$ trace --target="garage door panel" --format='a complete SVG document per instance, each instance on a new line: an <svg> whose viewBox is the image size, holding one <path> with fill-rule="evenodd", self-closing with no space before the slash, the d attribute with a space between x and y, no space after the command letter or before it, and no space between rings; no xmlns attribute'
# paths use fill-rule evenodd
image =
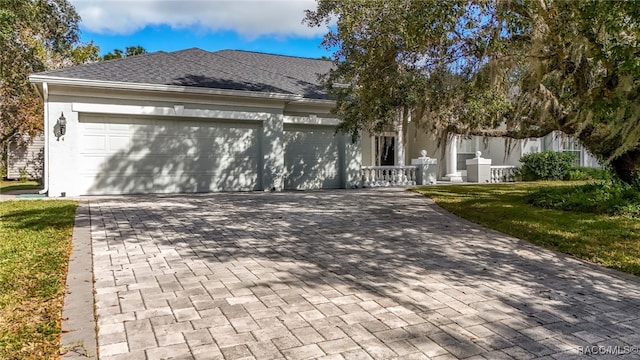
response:
<svg viewBox="0 0 640 360"><path fill-rule="evenodd" d="M93 175L97 173L100 169L102 164L107 160L108 156L94 155L88 155L80 157L78 165L80 175L84 176Z"/></svg>
<svg viewBox="0 0 640 360"><path fill-rule="evenodd" d="M86 175L81 177L81 181L79 185L86 189L85 193L88 195L101 195L124 194L135 194L154 193L154 187L153 178L141 176L134 177L125 175L123 176L117 176L113 175L108 178L92 175Z"/></svg>
<svg viewBox="0 0 640 360"><path fill-rule="evenodd" d="M129 134L136 130L136 126L135 125L127 124L121 123L123 124L109 123L111 124L107 124L107 130L111 133L118 133Z"/></svg>
<svg viewBox="0 0 640 360"><path fill-rule="evenodd" d="M220 123L212 121L194 121L155 119L133 119L81 116L80 174L87 194L139 193L161 193L254 190L258 185L259 146L258 141L259 127L256 123L234 127L232 123ZM129 128L128 134L124 129Z"/></svg>
<svg viewBox="0 0 640 360"><path fill-rule="evenodd" d="M148 135L148 140L154 140L159 142L164 141L195 141L198 143L189 145L205 145L210 142L238 150L243 150L255 146L256 134L255 129L209 129L205 127L201 127L201 131L197 132L189 132L176 128L170 128L162 132Z"/></svg>
<svg viewBox="0 0 640 360"><path fill-rule="evenodd" d="M86 172L89 169L96 169L107 166L112 167L119 163L124 163L128 161L132 163L139 163L147 160L147 164L136 164L136 169L142 169L146 167L157 169L163 169L167 168L176 169L181 169L186 172L190 173L195 172L208 171L211 173L217 173L233 171L230 167L241 164L257 165L257 160L255 156L227 156L223 155L207 156L196 155L192 156L188 153L172 155L173 154L154 154L148 153L122 154L118 153L114 155L106 154L86 154L79 159L80 169ZM153 161L163 164L163 166L156 166ZM114 164L106 164L107 160Z"/></svg>
<svg viewBox="0 0 640 360"><path fill-rule="evenodd" d="M290 126L285 128L284 134L285 140L285 166L286 170L285 181L285 188L302 190L326 188L340 188L342 184L340 176L340 158L339 153L340 149L338 137L334 136L335 128L330 128L313 126L301 127Z"/></svg>
<svg viewBox="0 0 640 360"><path fill-rule="evenodd" d="M107 150L107 137L104 135L85 135L81 142L81 147L80 152L103 152Z"/></svg>
<svg viewBox="0 0 640 360"><path fill-rule="evenodd" d="M127 136L123 135L119 136L115 135L113 136L108 137L108 149L110 153L114 153L128 148L130 146L131 138Z"/></svg>
<svg viewBox="0 0 640 360"><path fill-rule="evenodd" d="M230 189L237 191L247 191L254 190L255 184L254 185L255 177L252 172L243 172L232 175L225 173L213 173L209 174L203 173L186 173L178 175L170 175L154 176L153 188L153 192L158 193L206 192L213 191L227 191Z"/></svg>
<svg viewBox="0 0 640 360"><path fill-rule="evenodd" d="M94 132L103 132L108 124L100 123L83 123L82 127L84 131L88 133L93 131Z"/></svg>

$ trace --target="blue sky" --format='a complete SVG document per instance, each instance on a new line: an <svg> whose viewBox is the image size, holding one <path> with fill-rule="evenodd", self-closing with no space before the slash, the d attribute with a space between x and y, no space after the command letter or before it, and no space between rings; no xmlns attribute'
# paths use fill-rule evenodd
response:
<svg viewBox="0 0 640 360"><path fill-rule="evenodd" d="M315 58L332 54L319 45L328 28L310 28L301 23L305 9L315 9L316 3L312 0L70 0L82 18L81 27L81 42L93 41L99 47L102 55L116 48L123 49L128 46L142 45L148 52L161 51L172 51L195 47L211 51L223 49L236 49Z"/></svg>

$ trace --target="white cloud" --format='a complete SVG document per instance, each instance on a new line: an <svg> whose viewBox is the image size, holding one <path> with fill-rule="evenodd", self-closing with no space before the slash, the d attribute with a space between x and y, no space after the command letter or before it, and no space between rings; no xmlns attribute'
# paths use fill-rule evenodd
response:
<svg viewBox="0 0 640 360"><path fill-rule="evenodd" d="M130 34L150 25L166 25L176 28L193 28L199 31L209 31L232 30L248 38L254 38L263 35L310 37L325 34L326 28L311 28L301 23L306 9L315 9L317 3L313 0L70 0L82 18L82 26L87 31L105 34Z"/></svg>

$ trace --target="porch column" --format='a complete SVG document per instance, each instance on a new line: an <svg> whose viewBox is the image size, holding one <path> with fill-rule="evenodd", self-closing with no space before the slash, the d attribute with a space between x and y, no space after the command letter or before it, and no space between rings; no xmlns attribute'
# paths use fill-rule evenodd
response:
<svg viewBox="0 0 640 360"><path fill-rule="evenodd" d="M462 182L462 178L461 174L457 169L457 147L458 135L452 135L450 140L447 144L447 150L446 167L447 173L445 176L445 180L449 180L451 182Z"/></svg>
<svg viewBox="0 0 640 360"><path fill-rule="evenodd" d="M399 122L396 127L396 131L395 154L395 166L405 166L405 147L403 135L403 130L402 122Z"/></svg>

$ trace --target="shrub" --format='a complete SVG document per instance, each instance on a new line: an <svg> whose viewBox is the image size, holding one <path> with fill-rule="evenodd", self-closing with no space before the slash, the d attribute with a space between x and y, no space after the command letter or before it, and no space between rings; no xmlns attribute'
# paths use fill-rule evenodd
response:
<svg viewBox="0 0 640 360"><path fill-rule="evenodd" d="M37 181L41 185L43 184L44 162L44 147L36 154L32 154L32 159L27 162L31 169L28 174L29 178Z"/></svg>
<svg viewBox="0 0 640 360"><path fill-rule="evenodd" d="M565 187L566 186L542 188L527 195L527 202L535 206L543 208L611 215L619 215L636 217L640 217L640 192L638 188L634 186L626 184L616 180L607 180L587 184Z"/></svg>
<svg viewBox="0 0 640 360"><path fill-rule="evenodd" d="M19 181L22 182L27 182L29 179L29 174L26 168L27 167L22 167L18 169L19 173Z"/></svg>
<svg viewBox="0 0 640 360"><path fill-rule="evenodd" d="M573 153L563 152L544 151L546 152L528 154L522 157L520 161L522 165L519 176L525 181L546 180L561 180L569 178L569 172L573 167L575 158Z"/></svg>
<svg viewBox="0 0 640 360"><path fill-rule="evenodd" d="M567 179L575 181L582 180L607 180L613 177L612 173L607 169L601 168L579 167L575 167L569 170Z"/></svg>

